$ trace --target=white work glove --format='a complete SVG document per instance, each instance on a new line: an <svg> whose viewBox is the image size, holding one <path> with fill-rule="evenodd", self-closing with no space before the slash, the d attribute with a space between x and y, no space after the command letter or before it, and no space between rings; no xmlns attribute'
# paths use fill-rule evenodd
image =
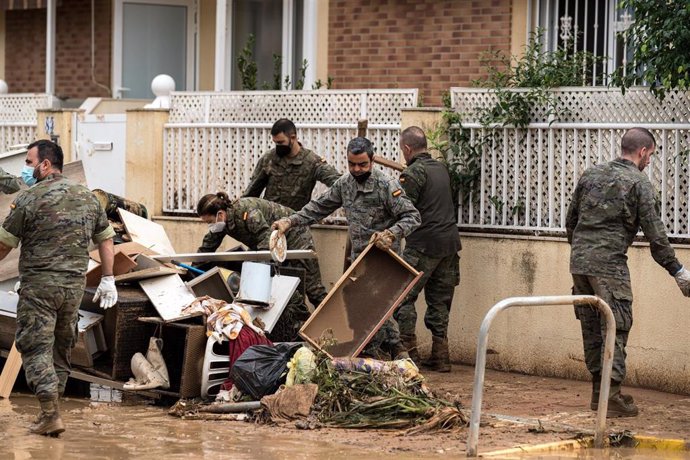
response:
<svg viewBox="0 0 690 460"><path fill-rule="evenodd" d="M277 230L279 235L285 234L291 227L291 222L289 218L281 218L273 223L271 227L273 230Z"/></svg>
<svg viewBox="0 0 690 460"><path fill-rule="evenodd" d="M677 284L681 291L685 297L690 297L690 271L689 271L683 267L674 275Z"/></svg>
<svg viewBox="0 0 690 460"><path fill-rule="evenodd" d="M100 308L107 309L113 306L117 302L118 296L115 284L114 276L103 276L93 298L93 302L96 302L100 297Z"/></svg>

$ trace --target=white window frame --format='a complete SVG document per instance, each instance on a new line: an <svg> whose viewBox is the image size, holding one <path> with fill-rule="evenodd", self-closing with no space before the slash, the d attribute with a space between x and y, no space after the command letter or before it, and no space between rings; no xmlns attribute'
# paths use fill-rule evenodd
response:
<svg viewBox="0 0 690 460"><path fill-rule="evenodd" d="M140 4L146 4L187 7L187 47L186 58L187 64L185 88L190 91L197 90L198 74L197 57L198 51L197 28L197 0L113 0L113 15L112 78L111 89L113 97L118 99L123 97L122 77L123 55L123 8L125 3ZM175 90L184 90L179 87Z"/></svg>

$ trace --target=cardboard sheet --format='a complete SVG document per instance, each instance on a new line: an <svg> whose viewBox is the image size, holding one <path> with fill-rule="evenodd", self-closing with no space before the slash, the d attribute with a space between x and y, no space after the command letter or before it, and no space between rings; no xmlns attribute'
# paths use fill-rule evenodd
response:
<svg viewBox="0 0 690 460"><path fill-rule="evenodd" d="M142 245L160 254L168 255L176 253L172 245L163 226L122 209L118 207L118 212L127 232L133 241Z"/></svg>
<svg viewBox="0 0 690 460"><path fill-rule="evenodd" d="M321 304L300 330L300 335L311 344L320 348L321 337L330 337L329 329L337 343L324 351L332 357L356 357L403 300L422 275L392 251L385 252L370 244L342 276Z"/></svg>

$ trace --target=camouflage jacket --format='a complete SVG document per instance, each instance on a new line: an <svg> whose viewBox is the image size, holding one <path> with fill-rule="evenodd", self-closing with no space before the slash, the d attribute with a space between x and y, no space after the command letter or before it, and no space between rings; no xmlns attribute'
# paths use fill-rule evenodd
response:
<svg viewBox="0 0 690 460"><path fill-rule="evenodd" d="M434 159L427 153L421 153L414 157L402 172L399 180L408 197L419 211L421 216L421 225L406 238L406 245L432 257L439 258L445 257L458 251L461 247L456 221L456 206L451 185L451 181L446 166L441 162Z"/></svg>
<svg viewBox="0 0 690 460"><path fill-rule="evenodd" d="M344 209L349 225L349 232L352 243L352 258L357 257L367 245L371 236L374 232L390 229L396 237L393 249L399 251L400 241L418 227L421 221L420 214L406 195L397 180L391 178L374 168L370 177L363 184L359 184L350 173L341 177L324 193L307 204L290 218L292 225L309 225L319 221L341 207Z"/></svg>
<svg viewBox="0 0 690 460"><path fill-rule="evenodd" d="M249 184L244 193L243 197L259 197L265 189L263 198L280 204L295 210L299 210L310 201L316 182L321 182L330 187L341 175L334 167L325 162L325 160L310 150L302 148L295 158L279 158L273 148L261 157L254 171Z"/></svg>
<svg viewBox="0 0 690 460"><path fill-rule="evenodd" d="M8 194L16 193L20 188L20 182L18 178L8 173L1 168L0 169L0 192Z"/></svg>
<svg viewBox="0 0 690 460"><path fill-rule="evenodd" d="M630 280L626 253L640 228L649 242L652 255L655 261L673 275L681 268L667 237L661 220L655 191L647 176L640 171L633 162L619 158L608 163L596 166L585 171L578 183L567 213L566 226L568 240L571 245L570 272L576 274Z"/></svg>
<svg viewBox="0 0 690 460"><path fill-rule="evenodd" d="M241 198L234 200L227 213L225 232L219 233L207 233L198 252L215 252L221 244L224 237L228 235L253 250L268 250L272 223L281 218L291 215L294 211L282 205L259 198ZM314 249L313 239L309 230L295 228L289 230L286 234L287 249Z"/></svg>
<svg viewBox="0 0 690 460"><path fill-rule="evenodd" d="M99 243L113 237L114 233L98 200L88 189L65 178L60 173L48 176L33 186L19 194L11 206L11 210L0 229L0 241L6 245L15 248L21 243L21 252L19 262L20 282L24 284L29 282L40 283L45 286L77 287L83 285L88 263L88 248L89 240Z"/></svg>

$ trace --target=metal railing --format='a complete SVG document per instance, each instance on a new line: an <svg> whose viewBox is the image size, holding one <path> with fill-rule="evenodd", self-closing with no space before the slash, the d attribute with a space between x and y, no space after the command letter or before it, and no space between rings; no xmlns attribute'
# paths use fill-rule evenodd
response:
<svg viewBox="0 0 690 460"><path fill-rule="evenodd" d="M603 448L606 425L606 418L613 361L613 355L616 332L615 319L609 305L601 299L595 296L586 295L566 296L515 297L502 300L493 306L485 316L482 322L478 336L472 403L472 407L466 452L468 457L476 457L477 455L483 388L485 378L486 358L489 329L494 318L502 311L508 308L519 306L577 305L586 304L596 307L605 317L606 325L606 334L602 367L601 384L597 412L594 443L595 448Z"/></svg>
<svg viewBox="0 0 690 460"><path fill-rule="evenodd" d="M417 89L395 89L389 90L266 91L215 93L172 93L170 118L164 129L164 176L163 207L165 212L192 213L198 200L203 194L224 190L232 197L239 197L245 190L259 157L273 146L270 130L273 123L280 118L289 118L296 124L300 143L314 151L341 172L347 172L345 151L348 141L357 135L358 120L368 120L368 136L375 146L377 154L397 161L398 141L402 109L417 106ZM324 187L317 186L315 194L322 192Z"/></svg>

